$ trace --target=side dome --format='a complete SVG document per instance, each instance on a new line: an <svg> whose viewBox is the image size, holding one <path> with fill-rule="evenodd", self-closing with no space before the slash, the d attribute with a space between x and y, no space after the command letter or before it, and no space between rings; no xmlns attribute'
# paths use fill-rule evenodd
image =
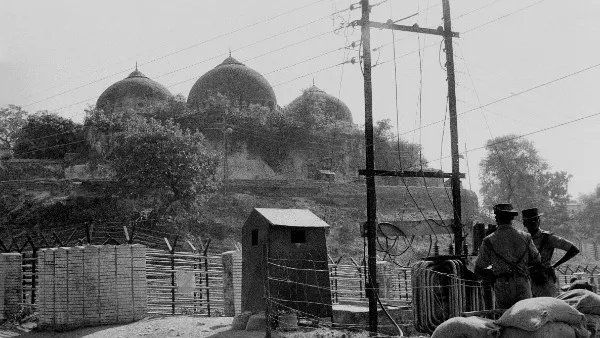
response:
<svg viewBox="0 0 600 338"><path fill-rule="evenodd" d="M100 96L97 101L96 106L98 109L111 110L116 107L129 108L142 108L157 103L166 101L173 96L169 90L159 83L150 79L140 72L137 69L131 73L128 77L115 83L107 88Z"/></svg>
<svg viewBox="0 0 600 338"><path fill-rule="evenodd" d="M200 77L193 86L188 96L188 103L194 106L199 106L204 105L208 98L212 95L219 93L241 104L259 104L274 109L277 104L276 96L269 82L258 72L246 66L230 56L220 64Z"/></svg>
<svg viewBox="0 0 600 338"><path fill-rule="evenodd" d="M324 105L324 112L336 120L351 123L353 123L352 115L350 110L344 102L337 98L323 91L314 85L304 91L303 94L296 98L288 105L287 109L294 110L303 105L320 103Z"/></svg>

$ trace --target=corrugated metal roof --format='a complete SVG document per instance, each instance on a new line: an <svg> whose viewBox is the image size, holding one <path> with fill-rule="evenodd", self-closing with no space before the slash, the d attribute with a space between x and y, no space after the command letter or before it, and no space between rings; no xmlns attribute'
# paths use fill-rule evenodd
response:
<svg viewBox="0 0 600 338"><path fill-rule="evenodd" d="M259 213L273 225L295 227L329 227L329 225L309 210L307 209L287 209L265 208L254 208Z"/></svg>

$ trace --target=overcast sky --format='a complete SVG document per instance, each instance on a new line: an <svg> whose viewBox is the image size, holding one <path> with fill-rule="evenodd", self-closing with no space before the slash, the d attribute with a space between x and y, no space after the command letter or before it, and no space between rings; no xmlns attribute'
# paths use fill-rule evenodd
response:
<svg viewBox="0 0 600 338"><path fill-rule="evenodd" d="M83 120L85 107L94 104L102 91L134 70L136 61L144 74L168 87L172 93L187 96L193 84L200 76L220 63L232 50L232 56L264 75L274 88L280 106L284 106L313 84L344 101L352 111L355 123L364 124L363 81L358 63L348 63L353 58L358 59L359 27L336 30L359 18L360 8L350 10L351 0L248 1L242 0L120 1L16 1L0 0L0 106L16 104L31 112L46 109L79 122ZM485 152L482 147L489 138L510 134L527 135L555 171L564 170L573 175L569 190L573 197L591 192L600 181L597 171L600 166L596 149L600 149L600 115L587 116L600 113L598 87L594 84L600 73L599 25L600 1L583 0L572 3L554 0L512 0L460 1L451 1L453 30L462 34L454 43L457 83L460 151L468 150L465 160L461 160L461 171L470 173L464 184L479 192L478 165ZM447 88L441 37L372 29L373 63L374 120L400 120L399 132L405 140L423 144L425 157L431 161L431 166L450 172L448 123L444 124ZM396 20L411 16L399 24L435 28L442 25L441 0L371 0L373 21Z"/></svg>

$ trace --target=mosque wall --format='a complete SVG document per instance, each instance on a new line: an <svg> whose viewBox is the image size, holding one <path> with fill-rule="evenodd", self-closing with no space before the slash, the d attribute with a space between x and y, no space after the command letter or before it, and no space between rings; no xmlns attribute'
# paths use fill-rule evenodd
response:
<svg viewBox="0 0 600 338"><path fill-rule="evenodd" d="M272 168L261 158L249 153L246 145L234 151L224 152L222 144L216 142L213 146L214 152L222 154L217 175L226 179L318 179L319 170L335 171L336 180L345 180L344 176L354 178L356 170L352 167L353 157L349 155L350 151L337 151L334 158L326 159L326 155L300 149L293 151L290 157L276 168ZM259 103L273 109L277 106L277 100L272 87L260 73L234 59L231 55L221 63L200 77L193 86L188 96L188 104L200 106L204 104L203 100L214 91L224 91L246 103ZM141 109L164 102L171 94L165 87L142 74L137 68L126 78L108 87L98 100L97 106L110 104L127 109ZM338 99L313 85L288 106L301 105L308 100L324 101L328 112L333 119L352 124L352 116L346 105ZM67 171L70 177L91 175L83 169L74 167ZM110 143L110 138L104 138L99 134L93 146L98 149Z"/></svg>
<svg viewBox="0 0 600 338"><path fill-rule="evenodd" d="M259 156L253 156L249 153L245 144L243 144L238 151L221 156L220 165L218 171L218 176L228 179L280 179L281 177L266 163Z"/></svg>

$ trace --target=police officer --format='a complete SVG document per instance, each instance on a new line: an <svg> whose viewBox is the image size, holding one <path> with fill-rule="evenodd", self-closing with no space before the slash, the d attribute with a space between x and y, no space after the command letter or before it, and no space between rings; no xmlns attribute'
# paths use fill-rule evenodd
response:
<svg viewBox="0 0 600 338"><path fill-rule="evenodd" d="M540 264L540 256L533 243L530 235L513 227L512 221L519 213L513 209L511 204L506 203L494 205L495 220L498 226L496 231L483 239L475 265L475 273L484 279L493 283L496 299L497 307L501 309L507 309L520 300L532 297L528 265Z"/></svg>
<svg viewBox="0 0 600 338"><path fill-rule="evenodd" d="M557 280L555 272L556 267L569 260L579 253L579 249L571 242L548 231L540 229L540 216L544 214L539 213L537 208L522 210L522 220L524 225L532 237L534 243L541 256L541 268L536 271L532 269L532 293L534 297L555 297L558 293ZM555 249L560 249L566 251L565 255L552 265L551 261Z"/></svg>

